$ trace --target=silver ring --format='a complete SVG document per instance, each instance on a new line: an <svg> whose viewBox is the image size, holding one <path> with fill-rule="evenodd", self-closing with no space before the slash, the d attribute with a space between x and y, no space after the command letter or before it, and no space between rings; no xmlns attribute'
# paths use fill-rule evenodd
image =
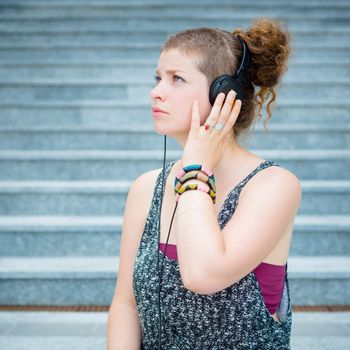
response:
<svg viewBox="0 0 350 350"><path fill-rule="evenodd" d="M219 131L223 129L224 125L223 123L216 123L215 127L214 128L214 129Z"/></svg>

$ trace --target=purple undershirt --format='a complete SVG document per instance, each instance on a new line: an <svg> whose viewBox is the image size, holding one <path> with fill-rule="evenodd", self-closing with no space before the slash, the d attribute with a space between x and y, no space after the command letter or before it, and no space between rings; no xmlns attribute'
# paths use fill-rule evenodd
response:
<svg viewBox="0 0 350 350"><path fill-rule="evenodd" d="M281 300L285 275L285 265L276 265L262 262L261 264L257 266L254 270L256 277L260 287L265 304L271 315L275 313L277 310ZM172 244L167 244L166 256L174 260L178 260L176 245ZM164 253L165 247L165 243L160 243L159 247L160 251Z"/></svg>

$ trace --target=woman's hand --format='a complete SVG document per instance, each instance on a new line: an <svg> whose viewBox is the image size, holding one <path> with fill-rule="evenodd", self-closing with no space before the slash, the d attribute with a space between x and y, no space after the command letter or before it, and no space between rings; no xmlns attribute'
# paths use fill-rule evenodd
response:
<svg viewBox="0 0 350 350"><path fill-rule="evenodd" d="M217 97L209 115L203 126L200 126L199 105L198 100L195 100L192 109L191 127L183 152L182 163L182 167L192 164L201 164L212 170L221 158L223 154L233 126L240 112L241 106L241 100L235 100L236 93L232 89L228 94L224 104L225 93L220 93ZM218 130L214 128L217 123L222 123L222 129ZM206 130L206 125L210 127Z"/></svg>

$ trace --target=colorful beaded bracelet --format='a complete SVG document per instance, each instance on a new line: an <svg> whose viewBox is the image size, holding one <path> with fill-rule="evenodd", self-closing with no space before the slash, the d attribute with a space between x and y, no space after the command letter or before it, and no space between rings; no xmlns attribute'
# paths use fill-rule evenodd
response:
<svg viewBox="0 0 350 350"><path fill-rule="evenodd" d="M176 195L176 202L178 202L181 195L182 194L186 191L189 190L200 190L204 192L209 194L214 204L216 203L216 194L211 189L207 190L206 187L200 184L192 184L194 183L185 185L187 184L182 185Z"/></svg>
<svg viewBox="0 0 350 350"><path fill-rule="evenodd" d="M196 189L201 190L209 194L212 198L214 205L216 201L216 195L215 178L213 173L209 169L204 166L200 164L190 164L185 167L177 174L175 178L174 187L176 195L176 201L178 201L181 194L187 190L194 190ZM192 173L190 176L194 176L193 175L192 171L197 173L195 177L202 181L205 179L200 175L197 175L201 170L208 178L206 183L210 186L208 191L204 186L195 184L187 185L182 184L189 179L187 177L186 180L183 179L187 173Z"/></svg>
<svg viewBox="0 0 350 350"><path fill-rule="evenodd" d="M188 165L181 170L180 171L176 176L175 179L174 188L177 184L177 183L181 178L183 176L188 172L194 170L198 170L204 172L207 176L211 178L214 183L215 183L215 179L214 175L209 169L204 166L203 166L200 164L190 164L192 165Z"/></svg>
<svg viewBox="0 0 350 350"><path fill-rule="evenodd" d="M177 182L175 188L175 194L176 194L183 184L188 180L193 179L197 179L202 181L206 183L211 188L213 192L216 192L216 188L215 183L210 177L198 170L194 170L186 173Z"/></svg>

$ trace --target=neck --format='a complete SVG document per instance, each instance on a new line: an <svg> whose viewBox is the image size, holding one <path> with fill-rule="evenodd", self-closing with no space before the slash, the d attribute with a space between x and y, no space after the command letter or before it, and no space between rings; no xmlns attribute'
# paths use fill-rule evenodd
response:
<svg viewBox="0 0 350 350"><path fill-rule="evenodd" d="M236 174L239 174L239 170L247 161L247 159L251 158L252 154L244 148L238 144L236 140L232 136L230 140L227 144L227 146L221 158L212 170L214 174L217 184L224 184L228 182L232 182L232 173L229 169L236 168L237 170ZM176 139L180 144L183 150L185 145L186 141L178 138ZM179 161L177 165L177 171L179 171L181 167L181 161Z"/></svg>

